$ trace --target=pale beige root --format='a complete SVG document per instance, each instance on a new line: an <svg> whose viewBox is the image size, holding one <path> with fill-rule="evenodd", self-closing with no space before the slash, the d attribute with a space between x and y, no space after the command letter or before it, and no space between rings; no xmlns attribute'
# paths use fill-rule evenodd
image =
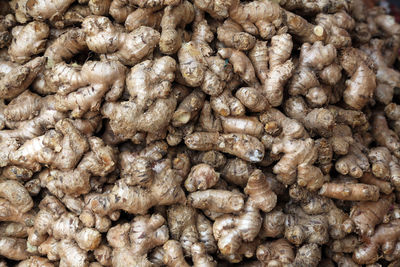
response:
<svg viewBox="0 0 400 267"><path fill-rule="evenodd" d="M323 215L309 215L304 212L299 206L293 204L286 206L287 214L285 222L285 231L284 235L287 240L294 245L298 246L304 243L326 244L329 240L328 225L328 219Z"/></svg>
<svg viewBox="0 0 400 267"><path fill-rule="evenodd" d="M135 65L128 74L126 84L130 97L130 101L114 102L107 102L103 104L101 111L104 117L110 119L110 127L113 133L123 139L133 138L137 132L157 132L162 130L167 127L176 107L177 101L172 91L171 84L174 79L174 73L176 69L176 61L170 57L162 57L153 61L147 60Z"/></svg>
<svg viewBox="0 0 400 267"><path fill-rule="evenodd" d="M88 5L72 4L59 20L52 22L52 26L53 25L57 28L62 28L64 29L70 26L76 25L82 23L82 22L87 16L92 15L92 13Z"/></svg>
<svg viewBox="0 0 400 267"><path fill-rule="evenodd" d="M282 23L283 10L279 6L277 3L273 2L265 1L244 3L240 3L240 1L234 0L229 2L231 3L229 13L229 17L236 22L242 26L245 31L253 35L258 35L264 39L268 39L272 37L275 33L275 27L279 27Z"/></svg>
<svg viewBox="0 0 400 267"><path fill-rule="evenodd" d="M88 5L92 14L95 15L108 15L108 11L112 0L90 0L88 3Z"/></svg>
<svg viewBox="0 0 400 267"><path fill-rule="evenodd" d="M321 13L316 16L315 22L323 27L326 32L327 30L327 35L325 39L325 43L334 45L337 48L339 48L347 46L351 46L351 37L349 32L353 30L355 26L355 20L348 14L344 11L340 11L334 14L327 14Z"/></svg>
<svg viewBox="0 0 400 267"><path fill-rule="evenodd" d="M16 151L10 155L10 161L14 164L36 171L41 170L41 164L52 166L58 169L64 170L68 170L74 167L88 149L88 144L86 138L73 126L71 121L67 119L57 122L55 130L49 130L46 134L27 141Z"/></svg>
<svg viewBox="0 0 400 267"><path fill-rule="evenodd" d="M115 101L121 96L124 89L126 68L122 64L117 61L109 60L102 60L100 61L87 61L84 65L79 67L68 65L63 62L58 64L53 67L51 73L47 73L46 82L47 86L54 88L57 93L55 106L57 110L65 112L72 110L72 117L80 117L88 111L98 111L103 97L108 101Z"/></svg>
<svg viewBox="0 0 400 267"><path fill-rule="evenodd" d="M285 223L286 215L282 211L278 209L274 209L263 216L263 222L259 235L260 238L271 237L275 238L283 235L285 228Z"/></svg>
<svg viewBox="0 0 400 267"><path fill-rule="evenodd" d="M135 9L134 6L130 5L130 1L128 0L113 0L110 5L109 9L109 13L117 23L122 23L127 19L128 15L132 13Z"/></svg>
<svg viewBox="0 0 400 267"><path fill-rule="evenodd" d="M32 256L27 259L18 263L17 267L54 267L54 264L51 262L46 258L41 257L37 256Z"/></svg>
<svg viewBox="0 0 400 267"><path fill-rule="evenodd" d="M335 124L332 130L332 136L329 140L332 146L333 152L337 155L347 155L349 151L351 144L354 143L354 138L353 140L352 132L350 127L344 124L337 124L339 123Z"/></svg>
<svg viewBox="0 0 400 267"><path fill-rule="evenodd" d="M302 14L312 15L319 13L334 13L343 9L348 9L350 4L348 2L341 0L338 1L334 0L322 1L310 2L302 0L283 0L278 3L286 9L291 11L294 10Z"/></svg>
<svg viewBox="0 0 400 267"><path fill-rule="evenodd" d="M237 212L242 210L244 205L244 196L240 193L226 190L214 189L209 189L202 191L198 191L191 193L187 196L188 205L198 209L206 209L215 212L222 213L226 213Z"/></svg>
<svg viewBox="0 0 400 267"><path fill-rule="evenodd" d="M192 22L194 18L194 7L190 2L186 0L176 6L168 6L164 9L164 13L161 22L161 28L162 28L159 46L162 53L170 55L176 53L181 46L182 42L180 31L188 24Z"/></svg>
<svg viewBox="0 0 400 267"><path fill-rule="evenodd" d="M350 235L338 240L334 240L330 245L330 249L334 252L352 253L361 243L361 242L356 235Z"/></svg>
<svg viewBox="0 0 400 267"><path fill-rule="evenodd" d="M380 191L381 192L385 194L390 194L393 190L391 183L384 180L382 180L378 178L374 175L368 172L367 172L360 178L360 182L365 184L374 185L378 187Z"/></svg>
<svg viewBox="0 0 400 267"><path fill-rule="evenodd" d="M235 1L229 0L225 1L217 0L208 1L200 0L195 0L194 3L196 7L197 8L208 13L209 14L214 18L220 20L229 16L229 11L231 4Z"/></svg>
<svg viewBox="0 0 400 267"><path fill-rule="evenodd" d="M54 64L60 63L71 58L75 55L87 49L85 35L81 29L76 28L72 28L67 31L57 38L51 45L46 48L44 55L47 59L47 67L53 67Z"/></svg>
<svg viewBox="0 0 400 267"><path fill-rule="evenodd" d="M353 255L353 259L356 263L361 264L371 264L377 261L379 257L378 252L380 248L383 254L391 254L395 248L396 243L399 239L400 235L400 219L395 219L386 224L382 224L376 228L375 233L371 237L367 237L365 242L354 251Z"/></svg>
<svg viewBox="0 0 400 267"><path fill-rule="evenodd" d="M370 236L374 233L374 229L376 225L380 224L384 220L384 216L388 213L393 204L394 196L390 195L387 196L383 195L379 200L375 202L371 201L365 202L359 202L354 205L351 210L350 216L354 223L358 232L363 236Z"/></svg>
<svg viewBox="0 0 400 267"><path fill-rule="evenodd" d="M242 133L254 136L256 137L260 137L264 131L264 127L262 123L259 121L257 117L243 116L221 116L220 118L223 131L226 133Z"/></svg>
<svg viewBox="0 0 400 267"><path fill-rule="evenodd" d="M342 50L339 57L340 63L343 68L346 72L348 76L352 77L346 81L346 88L343 94L343 98L344 102L352 108L357 110L361 110L368 102L372 97L376 87L376 77L373 68L375 68L370 58L363 52L355 48L350 47Z"/></svg>
<svg viewBox="0 0 400 267"><path fill-rule="evenodd" d="M339 83L342 77L342 70L341 66L334 62L334 63L331 64L327 66L318 73L319 78L323 84L330 85L328 86L333 86Z"/></svg>
<svg viewBox="0 0 400 267"><path fill-rule="evenodd" d="M107 17L97 16L88 16L82 23L82 28L86 35L86 41L88 48L94 52L101 54L106 54L107 59L118 60L125 65L134 65L142 59L152 53L160 38L159 33L150 27L143 26L129 33L122 32L119 28L115 27Z"/></svg>
<svg viewBox="0 0 400 267"><path fill-rule="evenodd" d="M157 30L160 31L159 28L161 20L163 16L163 12L158 10L158 8L138 8L133 12L128 15L125 21L125 26L126 30L131 31L135 30L141 26L147 26Z"/></svg>
<svg viewBox="0 0 400 267"><path fill-rule="evenodd" d="M0 236L7 237L26 238L28 235L28 231L27 233L28 228L27 226L21 223L13 222L2 222L0 225Z"/></svg>
<svg viewBox="0 0 400 267"><path fill-rule="evenodd" d="M103 266L111 266L112 254L112 248L104 244L99 245L96 249L95 249L93 253L95 257L96 260Z"/></svg>
<svg viewBox="0 0 400 267"><path fill-rule="evenodd" d="M266 110L270 107L269 103L266 97L262 94L261 90L251 87L242 87L236 91L235 96L246 108L253 112L262 112Z"/></svg>
<svg viewBox="0 0 400 267"><path fill-rule="evenodd" d="M20 65L9 62L4 61L0 62L0 98L5 99L11 99L17 96L28 88L38 74L42 69L45 63L45 57L37 57L23 65Z"/></svg>
<svg viewBox="0 0 400 267"><path fill-rule="evenodd" d="M211 221L206 218L202 213L198 213L197 215L196 226L198 233L198 240L205 245L206 252L209 253L215 253L217 250L217 244L215 239L213 235L213 230Z"/></svg>
<svg viewBox="0 0 400 267"><path fill-rule="evenodd" d="M20 0L15 1L16 5L15 9L17 14L16 17L18 22L25 23L32 18L35 20L44 21L44 20L57 21L74 1L75 0L57 0L49 2Z"/></svg>
<svg viewBox="0 0 400 267"><path fill-rule="evenodd" d="M392 159L392 155L387 147L375 147L371 149L370 150L368 155L369 161L370 159L372 173L378 178L380 178L386 180L390 180L391 176L391 171L390 167Z"/></svg>
<svg viewBox="0 0 400 267"><path fill-rule="evenodd" d="M112 266L116 266L120 267L128 265L129 266L151 266L151 264L146 257L148 252L153 248L164 244L168 239L168 228L165 224L165 220L160 214L154 214L152 215L136 216L130 223L118 224L110 229L107 234L107 238L108 242L113 248L111 262L112 260Z"/></svg>
<svg viewBox="0 0 400 267"><path fill-rule="evenodd" d="M223 167L221 171L221 175L227 182L244 187L246 186L248 180L250 175L253 171L256 168L248 162L238 158L233 158L235 159L228 159L226 163Z"/></svg>
<svg viewBox="0 0 400 267"><path fill-rule="evenodd" d="M341 157L336 161L335 166L336 171L343 175L349 175L353 177L358 178L362 177L363 173L369 171L370 167L369 162L367 156L363 153L366 149L363 145L356 141L349 146L347 154Z"/></svg>
<svg viewBox="0 0 400 267"><path fill-rule="evenodd" d="M264 155L264 147L260 141L256 138L249 135L243 134L224 134L204 132L195 132L185 137L185 142L186 146L190 149L202 151L213 150L217 150L226 153L234 155L247 161L254 162L259 162L263 159Z"/></svg>
<svg viewBox="0 0 400 267"><path fill-rule="evenodd" d="M245 107L238 98L234 97L229 89L225 89L222 93L217 96L211 96L210 101L211 108L215 111L214 112L218 114L218 115L225 116L225 117L230 115L235 116L241 116L245 115Z"/></svg>
<svg viewBox="0 0 400 267"><path fill-rule="evenodd" d="M262 91L264 95L267 99L271 106L276 107L282 104L283 96L283 88L292 75L294 70L294 65L291 60L288 60L290 56L293 46L291 35L285 33L285 34L276 35L272 37L271 41L271 45L269 49L269 72L263 86Z"/></svg>
<svg viewBox="0 0 400 267"><path fill-rule="evenodd" d="M329 102L328 96L324 90L317 77L317 72L332 64L337 55L335 47L331 44L325 45L321 42L317 41L312 46L308 43L304 43L301 48L299 63L298 67L288 85L288 91L291 96L301 95L305 96L313 106L321 106Z"/></svg>
<svg viewBox="0 0 400 267"><path fill-rule="evenodd" d="M218 241L218 246L219 250L222 255L231 255L236 253L239 249L243 241L244 242L250 242L254 240L259 232L262 224L262 219L259 212L257 208L254 208L251 204L247 202L243 210L237 215L230 214L226 214L221 216L216 219L213 225L213 231L215 239Z"/></svg>
<svg viewBox="0 0 400 267"><path fill-rule="evenodd" d="M179 48L178 57L180 65L180 71L182 78L186 84L193 87L200 86L203 91L207 94L214 96L221 94L227 82L229 82L232 78L232 66L220 57L218 56L210 56L213 54L213 50L209 44L213 39L214 37L209 25L200 12L196 12L196 19L193 25L193 34L190 42L185 43Z"/></svg>
<svg viewBox="0 0 400 267"><path fill-rule="evenodd" d="M19 121L30 120L39 115L40 110L42 106L42 99L40 96L30 92L29 90L25 91L17 97L12 99L7 106L4 105L3 113L4 117L7 121L6 123L12 121Z"/></svg>
<svg viewBox="0 0 400 267"><path fill-rule="evenodd" d="M49 28L46 23L36 21L30 23L25 26L18 26L13 29L13 37L14 37L10 46L8 52L12 61L22 64L30 60L31 56L44 52L47 39L49 32Z"/></svg>
<svg viewBox="0 0 400 267"><path fill-rule="evenodd" d="M304 99L300 96L294 96L296 97L291 97L286 100L284 106L285 113L291 118L295 119L301 122L304 126L310 133L312 135L316 133L324 137L330 137L335 124L334 116L328 109L324 108L315 108L313 109L309 108Z"/></svg>
<svg viewBox="0 0 400 267"><path fill-rule="evenodd" d="M180 266L184 267L188 267L190 266L186 261L183 254L182 248L179 242L174 240L170 240L165 243L163 247L164 251L163 263L167 266L170 267L176 267Z"/></svg>
<svg viewBox="0 0 400 267"><path fill-rule="evenodd" d="M273 266L282 266L287 264L290 265L293 261L295 257L294 251L290 243L283 239L278 239L278 240L261 244L257 249L257 259L264 263L266 267Z"/></svg>
<svg viewBox="0 0 400 267"><path fill-rule="evenodd" d="M225 44L228 47L234 48L240 50L249 50L253 48L256 42L256 38L250 34L243 31L242 27L231 19L226 19L222 25L217 28L218 40Z"/></svg>
<svg viewBox="0 0 400 267"><path fill-rule="evenodd" d="M389 104L392 100L394 92L394 87L400 87L400 73L394 69L388 66L382 53L384 44L384 40L378 39L373 39L369 42L369 46L365 45L362 47L363 51L367 53L374 63L377 69L376 77L377 83L377 87L374 94L376 99L380 102L385 104Z"/></svg>
<svg viewBox="0 0 400 267"><path fill-rule="evenodd" d="M310 23L305 19L300 16L288 11L285 11L286 18L285 20L285 24L287 27L289 33L294 35L296 40L298 40L303 43L314 43L319 41L323 41L326 39L327 33L323 27L319 25L314 25Z"/></svg>
<svg viewBox="0 0 400 267"><path fill-rule="evenodd" d="M211 106L210 102L209 101L205 101L199 116L198 123L200 127L201 131L203 131L214 132L214 131L218 132L222 131L222 128L221 121L220 117L214 116Z"/></svg>
<svg viewBox="0 0 400 267"><path fill-rule="evenodd" d="M384 109L386 117L390 120L390 125L393 130L398 134L400 133L400 106L395 104L396 103L390 103Z"/></svg>
<svg viewBox="0 0 400 267"><path fill-rule="evenodd" d="M287 138L275 141L272 147L272 153L276 155L283 152L284 154L279 161L273 168L274 173L277 175L277 180L287 185L293 184L297 181L298 185L305 187L309 190L314 191L319 189L325 181L322 171L317 167L313 165L316 161L318 156L317 153L318 151L313 139L309 138L302 140L301 139L295 140L291 140Z"/></svg>
<svg viewBox="0 0 400 267"><path fill-rule="evenodd" d="M400 143L399 138L396 133L389 128L386 118L383 113L379 112L377 112L373 114L372 121L372 134L376 141L378 145L383 146L390 150L391 154L392 152L394 156L400 158Z"/></svg>
<svg viewBox="0 0 400 267"><path fill-rule="evenodd" d="M168 167L164 167L155 174L152 183L149 187L131 186L127 185L123 180L118 180L110 192L96 195L88 201L87 206L94 212L100 215L105 215L110 214L114 211L120 209L133 214L145 214L152 206L159 205L168 205L185 202L185 195L179 184L182 180L182 177L178 176L176 172Z"/></svg>
<svg viewBox="0 0 400 267"><path fill-rule="evenodd" d="M47 255L47 258L52 261L60 260L60 266L83 267L88 266L89 262L88 256L86 251L80 248L74 241L70 240L64 240L58 241L52 237L49 237L45 242L41 244L38 248L39 253L43 255Z"/></svg>
<svg viewBox="0 0 400 267"><path fill-rule="evenodd" d="M3 237L0 237L0 255L5 257L9 259L19 261L27 259L30 255L30 254L27 250L26 239L21 238L5 237L1 236Z"/></svg>
<svg viewBox="0 0 400 267"><path fill-rule="evenodd" d="M320 195L331 198L343 200L358 201L377 201L379 198L379 189L377 186L364 184L360 183L325 183L322 187L319 192Z"/></svg>
<svg viewBox="0 0 400 267"><path fill-rule="evenodd" d="M196 165L192 167L190 172L185 181L184 185L187 191L189 192L193 192L199 190L204 190L208 189L212 187L218 182L220 174L214 170L214 168L207 164L202 163Z"/></svg>
<svg viewBox="0 0 400 267"><path fill-rule="evenodd" d="M38 175L42 186L47 187L47 189L55 195L61 197L66 194L76 196L90 192L90 178L93 176L97 176L104 177L115 169L117 161L113 149L110 147L105 145L102 140L96 137L90 137L88 141L90 146L90 150L84 154L78 165L77 165L75 169L65 169L64 171L52 169L51 170L47 169L43 171Z"/></svg>
<svg viewBox="0 0 400 267"><path fill-rule="evenodd" d="M234 73L238 74L242 80L246 82L248 86L258 86L258 82L256 77L254 68L249 58L242 52L236 49L230 48L222 48L218 50L218 54L223 58L226 59L232 64Z"/></svg>
<svg viewBox="0 0 400 267"><path fill-rule="evenodd" d="M193 244L191 248L191 252L193 264L194 267L216 267L218 262L214 261L213 257L207 254L206 247L204 243L199 242L194 244Z"/></svg>
<svg viewBox="0 0 400 267"><path fill-rule="evenodd" d="M252 50L249 51L248 55L254 67L257 76L261 83L264 84L266 79L267 79L269 70L268 67L269 57L268 52L269 54L269 49L267 45L269 43L266 41L261 41L257 40Z"/></svg>
<svg viewBox="0 0 400 267"><path fill-rule="evenodd" d="M197 116L201 108L203 107L206 95L201 91L199 90L193 90L188 96L184 98L175 111L173 115L172 120L171 122L174 127L179 127L187 123Z"/></svg>
<svg viewBox="0 0 400 267"><path fill-rule="evenodd" d="M248 179L246 187L244 188L244 192L249 196L247 201L254 207L259 209L265 212L269 212L275 207L277 202L277 198L276 194L272 191L271 184L269 184L267 180L265 175L263 174L261 170L255 169L250 175Z"/></svg>
<svg viewBox="0 0 400 267"><path fill-rule="evenodd" d="M96 229L84 227L78 216L67 211L65 207L53 196L46 196L39 205L40 209L35 218L34 231L30 233L29 240L30 245L39 246L43 241L37 239L37 243L32 235L41 236L46 236L46 234L52 235L53 238L57 240L73 240L82 250L93 250L97 248L101 241L101 234Z"/></svg>
<svg viewBox="0 0 400 267"><path fill-rule="evenodd" d="M302 246L297 250L297 251L295 259L293 263L294 266L304 266L317 267L321 259L321 248L316 244L306 244Z"/></svg>

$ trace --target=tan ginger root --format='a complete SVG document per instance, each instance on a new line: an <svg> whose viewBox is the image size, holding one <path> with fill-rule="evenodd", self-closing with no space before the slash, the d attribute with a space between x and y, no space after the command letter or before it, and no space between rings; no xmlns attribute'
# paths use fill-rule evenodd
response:
<svg viewBox="0 0 400 267"><path fill-rule="evenodd" d="M1 206L0 219L1 221L18 222L27 226L31 226L33 223L33 215L30 211L33 206L33 201L26 188L17 181L11 180L4 180L0 182L0 208Z"/></svg>
<svg viewBox="0 0 400 267"><path fill-rule="evenodd" d="M161 35L159 46L162 53L170 55L176 53L181 46L182 42L180 30L184 28L186 24L189 24L194 18L194 7L190 2L185 0L180 4L176 6L168 6L164 9L164 13L161 22L161 26L162 30Z"/></svg>
<svg viewBox="0 0 400 267"><path fill-rule="evenodd" d="M198 213L197 216L196 225L198 233L198 238L201 243L204 244L205 248L208 253L215 253L217 250L217 244L215 239L213 235L213 230L211 221L208 220L202 213Z"/></svg>
<svg viewBox="0 0 400 267"><path fill-rule="evenodd" d="M282 266L286 264L291 264L294 260L295 255L291 244L284 239L278 239L278 240L261 244L257 249L257 259L266 264L267 267L278 266Z"/></svg>
<svg viewBox="0 0 400 267"><path fill-rule="evenodd" d="M245 187L249 178L250 174L254 171L255 167L248 162L238 158L233 158L235 159L228 159L226 163L221 171L221 177L223 177L227 182L244 187Z"/></svg>
<svg viewBox="0 0 400 267"><path fill-rule="evenodd" d="M218 242L218 246L220 253L224 255L228 255L235 254L240 247L243 242L249 242L253 241L256 237L261 227L262 219L258 210L258 209L252 206L251 203L247 202L242 212L238 215L226 214L221 216L216 219L213 225L213 230L214 236Z"/></svg>
<svg viewBox="0 0 400 267"><path fill-rule="evenodd" d="M177 173L176 171L167 166L163 166L155 173L150 185L146 187L136 186L130 186L122 179L118 180L110 192L96 195L89 199L87 205L93 212L103 216L111 213L116 210L123 210L129 213L136 214L145 214L152 206L159 205L169 205L177 203L183 203L185 200L185 195L182 189L179 185L182 179Z"/></svg>
<svg viewBox="0 0 400 267"><path fill-rule="evenodd" d="M174 240L170 240L165 243L163 247L164 251L163 262L167 267L176 267L180 266L185 267L189 267L190 265L185 261L183 253L182 248L179 242Z"/></svg>
<svg viewBox="0 0 400 267"><path fill-rule="evenodd" d="M390 182L385 181L375 177L373 174L367 172L360 178L360 182L366 184L374 185L378 187L380 191L381 192L385 194L390 194L393 190L393 188Z"/></svg>
<svg viewBox="0 0 400 267"><path fill-rule="evenodd" d="M35 218L34 230L34 234L40 236L50 235L57 240L74 240L81 249L86 250L94 250L100 244L101 238L101 234L93 228L83 227L82 223L75 214L67 212L65 207L53 196L48 196L43 199L39 205L41 209L37 214ZM33 235L29 239L33 246L39 246L40 242L34 242Z"/></svg>
<svg viewBox="0 0 400 267"><path fill-rule="evenodd" d="M13 260L23 260L27 259L30 255L30 254L27 250L26 239L21 238L5 237L0 237L0 255Z"/></svg>
<svg viewBox="0 0 400 267"><path fill-rule="evenodd" d="M82 28L86 35L86 42L89 49L97 53L106 54L107 59L118 60L123 64L126 65L134 65L151 53L157 44L160 38L159 33L150 27L143 26L129 33L122 32L116 27L115 27L107 17L97 16L87 16L82 23Z"/></svg>
<svg viewBox="0 0 400 267"><path fill-rule="evenodd" d="M371 169L374 176L378 178L383 179L378 187L382 189L381 185L382 187L386 181L390 181L391 185L384 187L387 188L384 193L388 194L392 184L396 189L400 186L399 173L399 165L397 160L390 152L387 147L376 147L371 149L368 156L371 163Z"/></svg>
<svg viewBox="0 0 400 267"><path fill-rule="evenodd" d="M18 26L13 29L12 33L14 37L10 46L8 52L12 61L22 64L29 60L32 55L39 54L45 51L46 40L49 34L49 29L48 25L42 22L35 21L30 23L25 26Z"/></svg>
<svg viewBox="0 0 400 267"><path fill-rule="evenodd" d="M12 36L10 32L9 31L10 28L14 26L16 22L15 19L14 15L10 14L8 14L4 16L0 16L0 48L4 48L2 47L8 46L12 39Z"/></svg>
<svg viewBox="0 0 400 267"><path fill-rule="evenodd" d="M192 245L191 250L193 265L195 267L215 267L217 266L217 262L213 260L212 256L208 255L206 251L205 245L199 242Z"/></svg>
<svg viewBox="0 0 400 267"><path fill-rule="evenodd" d="M384 109L386 117L390 120L390 124L391 128L395 131L397 135L400 133L400 106L395 104L396 103L390 103Z"/></svg>
<svg viewBox="0 0 400 267"><path fill-rule="evenodd" d="M344 102L352 108L357 110L361 110L368 102L372 98L374 91L376 87L376 79L374 71L371 68L371 63L367 55L361 51L357 49L353 48L347 48L342 50L341 54L339 58L341 65L346 72L348 76L352 77L346 81L346 88L343 94L343 98Z"/></svg>
<svg viewBox="0 0 400 267"><path fill-rule="evenodd" d="M262 112L266 110L270 107L269 103L266 97L262 94L261 90L251 87L242 87L236 91L235 96L246 108L253 112Z"/></svg>
<svg viewBox="0 0 400 267"><path fill-rule="evenodd" d="M222 25L217 28L218 40L225 44L228 47L234 48L240 50L251 50L254 46L256 41L255 37L243 31L242 27L231 19L226 19Z"/></svg>
<svg viewBox="0 0 400 267"><path fill-rule="evenodd" d="M378 226L375 232L371 237L367 237L364 243L354 251L353 255L353 259L356 263L361 264L371 264L377 261L379 257L378 254L378 250L381 249L384 254L391 254L393 251L398 240L400 236L400 220L396 219L386 224L382 224Z"/></svg>
<svg viewBox="0 0 400 267"><path fill-rule="evenodd" d="M295 259L293 263L294 266L304 266L317 267L319 262L321 261L321 251L320 247L316 244L305 244L298 249Z"/></svg>
<svg viewBox="0 0 400 267"><path fill-rule="evenodd" d="M139 8L134 11L128 15L125 21L125 27L128 31L132 31L140 27L141 26L147 26L158 30L160 25L161 20L163 16L163 12L158 10L158 8Z"/></svg>
<svg viewBox="0 0 400 267"><path fill-rule="evenodd" d="M328 221L325 215L309 215L304 212L300 207L292 204L287 207L287 214L285 224L285 237L289 242L298 246L304 243L310 243L323 244L327 243L329 238L328 229Z"/></svg>
<svg viewBox="0 0 400 267"><path fill-rule="evenodd" d="M242 133L250 135L257 137L260 137L264 131L264 127L262 123L259 121L257 117L245 116L239 116L241 117L233 116L226 116L228 117L221 116L220 118L223 131L226 133Z"/></svg>
<svg viewBox="0 0 400 267"><path fill-rule="evenodd" d="M193 24L193 33L191 41L186 43L183 43L178 52L179 66L182 77L186 84L193 87L200 86L204 93L214 96L221 94L227 82L229 82L232 78L231 64L228 63L219 56L212 56L213 52L209 44L213 40L214 36L207 22L204 17L200 12L196 12L196 18Z"/></svg>
<svg viewBox="0 0 400 267"><path fill-rule="evenodd" d="M21 23L25 23L32 18L35 20L44 20L57 21L74 1L75 0L58 0L48 3L40 1L15 0L12 4L13 8L16 13L16 17L17 21Z"/></svg>
<svg viewBox="0 0 400 267"><path fill-rule="evenodd" d="M210 189L202 191L197 191L189 194L187 198L188 204L195 208L200 209L206 209L213 212L222 213L226 213L237 212L242 210L244 205L244 198L242 194L238 192L234 192L226 190L218 189Z"/></svg>
<svg viewBox="0 0 400 267"><path fill-rule="evenodd" d="M327 109L323 108L316 108L312 109L308 107L308 106L304 100L301 96L292 97L287 99L284 105L285 112L289 117L297 120L301 122L307 130L309 130L310 134L316 133L321 136L328 137L332 134L332 130L334 127L335 123L333 114Z"/></svg>
<svg viewBox="0 0 400 267"><path fill-rule="evenodd" d="M23 261L19 262L18 267L54 267L54 264L52 263L46 258L36 256L32 256L27 259Z"/></svg>
<svg viewBox="0 0 400 267"><path fill-rule="evenodd" d="M378 145L383 146L390 150L390 152L394 154L397 158L400 158L400 143L399 138L394 131L392 131L389 127L387 123L387 121L383 113L378 112L374 114L373 113L372 124L372 133Z"/></svg>
<svg viewBox="0 0 400 267"><path fill-rule="evenodd" d="M347 155L341 157L336 161L335 166L336 171L343 175L349 175L353 177L358 178L362 177L363 173L369 171L370 167L369 162L367 156L363 152L367 149L361 143L356 141L355 139L354 143L349 146Z"/></svg>
<svg viewBox="0 0 400 267"><path fill-rule="evenodd" d="M261 210L265 212L269 212L275 207L277 202L277 198L276 194L272 191L271 186L268 182L265 175L261 172L263 171L257 169L252 172L249 177L247 183L246 187L244 188L244 192L249 196L247 201L252 206Z"/></svg>
<svg viewBox="0 0 400 267"><path fill-rule="evenodd" d="M52 237L49 237L46 241L41 244L38 249L39 253L45 255L52 261L60 260L60 266L67 266L76 267L87 266L89 263L87 252L79 247L74 241L65 239L65 240L58 241Z"/></svg>
<svg viewBox="0 0 400 267"><path fill-rule="evenodd" d="M379 198L379 189L377 186L364 184L360 183L325 183L322 187L319 192L320 195L331 198L343 200L358 201L377 201Z"/></svg>
<svg viewBox="0 0 400 267"><path fill-rule="evenodd" d="M102 107L101 111L104 116L110 119L110 126L113 133L122 137L122 140L133 138L136 133L140 131L145 132L156 132L166 128L173 115L177 102L171 91L171 84L174 79L174 72L176 68L176 62L170 57L162 57L153 61L147 60L135 65L128 74L126 84L130 97L130 101L114 102L106 102Z"/></svg>
<svg viewBox="0 0 400 267"><path fill-rule="evenodd" d="M91 136L88 141L90 147L89 151L85 153L76 168L62 171L53 169L47 169L39 174L40 183L56 196L61 197L65 194L75 196L88 193L90 190L90 178L93 176L97 176L104 177L115 169L116 163L115 153L111 147L105 145L103 141L99 138Z"/></svg>
<svg viewBox="0 0 400 267"><path fill-rule="evenodd" d="M17 96L21 93L26 90L36 77L37 75L42 69L45 63L45 57L37 57L23 65L19 65L14 63L4 61L0 62L0 98L5 99L11 99Z"/></svg>
<svg viewBox="0 0 400 267"><path fill-rule="evenodd" d="M168 228L165 224L165 220L160 214L154 214L152 215L137 216L129 223L119 224L111 228L107 234L107 240L113 249L112 254L112 266L116 266L120 267L128 265L131 266L151 266L151 265L147 258L148 251L157 246L163 245L169 239Z"/></svg>
<svg viewBox="0 0 400 267"><path fill-rule="evenodd" d="M363 236L370 236L374 233L374 229L376 225L380 224L384 220L384 216L388 213L392 205L394 199L392 194L387 196L383 195L378 201L359 202L352 207L351 211L350 216L354 223L358 232Z"/></svg>
<svg viewBox="0 0 400 267"><path fill-rule="evenodd" d="M280 35L275 35L271 40L271 46L269 49L269 72L265 81L262 81L263 85L262 91L264 95L267 99L271 106L275 107L281 105L283 98L283 88L288 79L292 76L294 70L294 66L291 60L288 60L290 56L293 47L293 43L290 34L282 34Z"/></svg>
<svg viewBox="0 0 400 267"><path fill-rule="evenodd" d="M216 114L226 117L230 115L235 116L241 116L245 115L245 111L246 111L245 107L238 98L234 97L229 89L225 89L220 95L216 96L211 96L210 101L210 103L211 107Z"/></svg>
<svg viewBox="0 0 400 267"><path fill-rule="evenodd" d="M189 192L193 192L199 190L205 190L210 188L214 186L219 180L219 178L220 174L215 171L210 165L202 163L203 164L199 164L192 167L190 172L186 179L184 184L187 191Z"/></svg>
<svg viewBox="0 0 400 267"><path fill-rule="evenodd" d="M330 245L330 250L331 248L332 252L337 252L352 253L360 244L361 243L356 235L350 235L338 240L334 240Z"/></svg>
<svg viewBox="0 0 400 267"><path fill-rule="evenodd" d="M363 112L354 110L348 110L337 106L330 105L328 108L334 116L337 124L345 124L352 128L354 131L358 131L361 132L365 131L369 128L369 124L367 116Z"/></svg>
<svg viewBox="0 0 400 267"><path fill-rule="evenodd" d="M322 42L317 42L312 45L306 43L302 45L300 54L299 65L288 85L288 91L291 96L301 95L305 96L308 102L314 106L321 106L329 102L329 98L317 77L317 71L323 71L324 68L330 66L333 62L337 55L335 47L331 44L323 45Z"/></svg>
<svg viewBox="0 0 400 267"><path fill-rule="evenodd" d="M16 151L10 155L10 161L14 164L36 171L40 170L42 164L54 167L61 170L68 170L74 167L88 149L88 144L86 138L75 128L70 120L66 119L57 122L55 130L49 130L46 134L27 141Z"/></svg>
<svg viewBox="0 0 400 267"><path fill-rule="evenodd" d="M205 95L202 91L198 90L193 90L188 96L184 98L175 111L173 115L172 120L171 122L174 127L179 127L185 124L186 124L194 118L199 112L200 108L204 105Z"/></svg>
<svg viewBox="0 0 400 267"><path fill-rule="evenodd" d="M250 162L258 162L262 160L264 156L264 147L260 141L256 138L245 134L225 134L202 132L196 132L185 137L185 143L187 147L194 150L205 151L214 149L222 152L231 154Z"/></svg>
<svg viewBox="0 0 400 267"><path fill-rule="evenodd" d="M385 104L389 104L392 100L394 92L394 87L400 87L400 73L394 69L388 66L382 53L384 42L384 40L376 39L372 39L367 47L365 44L361 49L368 54L373 62L374 62L377 69L376 77L377 83L377 87L374 93L376 99L380 102Z"/></svg>
<svg viewBox="0 0 400 267"><path fill-rule="evenodd" d="M61 112L72 111L71 116L77 118L82 117L87 111L99 111L103 95L107 101L115 101L121 96L125 85L125 75L126 69L122 64L117 61L105 60L100 61L88 61L81 67L75 67L62 63L55 65L52 70L50 77L46 77L47 85L53 87L58 93L55 98L55 108Z"/></svg>

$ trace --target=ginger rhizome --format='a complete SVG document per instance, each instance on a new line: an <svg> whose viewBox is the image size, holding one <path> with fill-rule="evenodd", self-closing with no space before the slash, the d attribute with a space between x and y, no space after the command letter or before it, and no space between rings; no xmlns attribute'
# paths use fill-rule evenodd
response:
<svg viewBox="0 0 400 267"><path fill-rule="evenodd" d="M400 28L388 7L374 7L373 1L241 0L13 0L2 3L0 9L0 266L89 267L112 266L269 266L367 266L400 266L400 162L400 109L398 104Z"/></svg>

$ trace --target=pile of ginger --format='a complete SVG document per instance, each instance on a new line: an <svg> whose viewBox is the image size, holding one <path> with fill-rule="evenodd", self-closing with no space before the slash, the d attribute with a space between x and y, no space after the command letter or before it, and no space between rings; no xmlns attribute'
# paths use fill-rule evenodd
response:
<svg viewBox="0 0 400 267"><path fill-rule="evenodd" d="M233 266L263 267L400 266L400 26L384 7L367 8L361 0L54 0L1 0L0 11L0 266L65 267L135 266L200 267Z"/></svg>

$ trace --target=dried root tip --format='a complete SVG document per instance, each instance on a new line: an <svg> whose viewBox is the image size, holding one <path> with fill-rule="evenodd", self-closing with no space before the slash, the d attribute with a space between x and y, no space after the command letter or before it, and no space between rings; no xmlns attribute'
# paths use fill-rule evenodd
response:
<svg viewBox="0 0 400 267"><path fill-rule="evenodd" d="M342 200L359 201L377 201L379 198L379 189L377 186L358 183L325 183L320 190L319 194L323 196Z"/></svg>

